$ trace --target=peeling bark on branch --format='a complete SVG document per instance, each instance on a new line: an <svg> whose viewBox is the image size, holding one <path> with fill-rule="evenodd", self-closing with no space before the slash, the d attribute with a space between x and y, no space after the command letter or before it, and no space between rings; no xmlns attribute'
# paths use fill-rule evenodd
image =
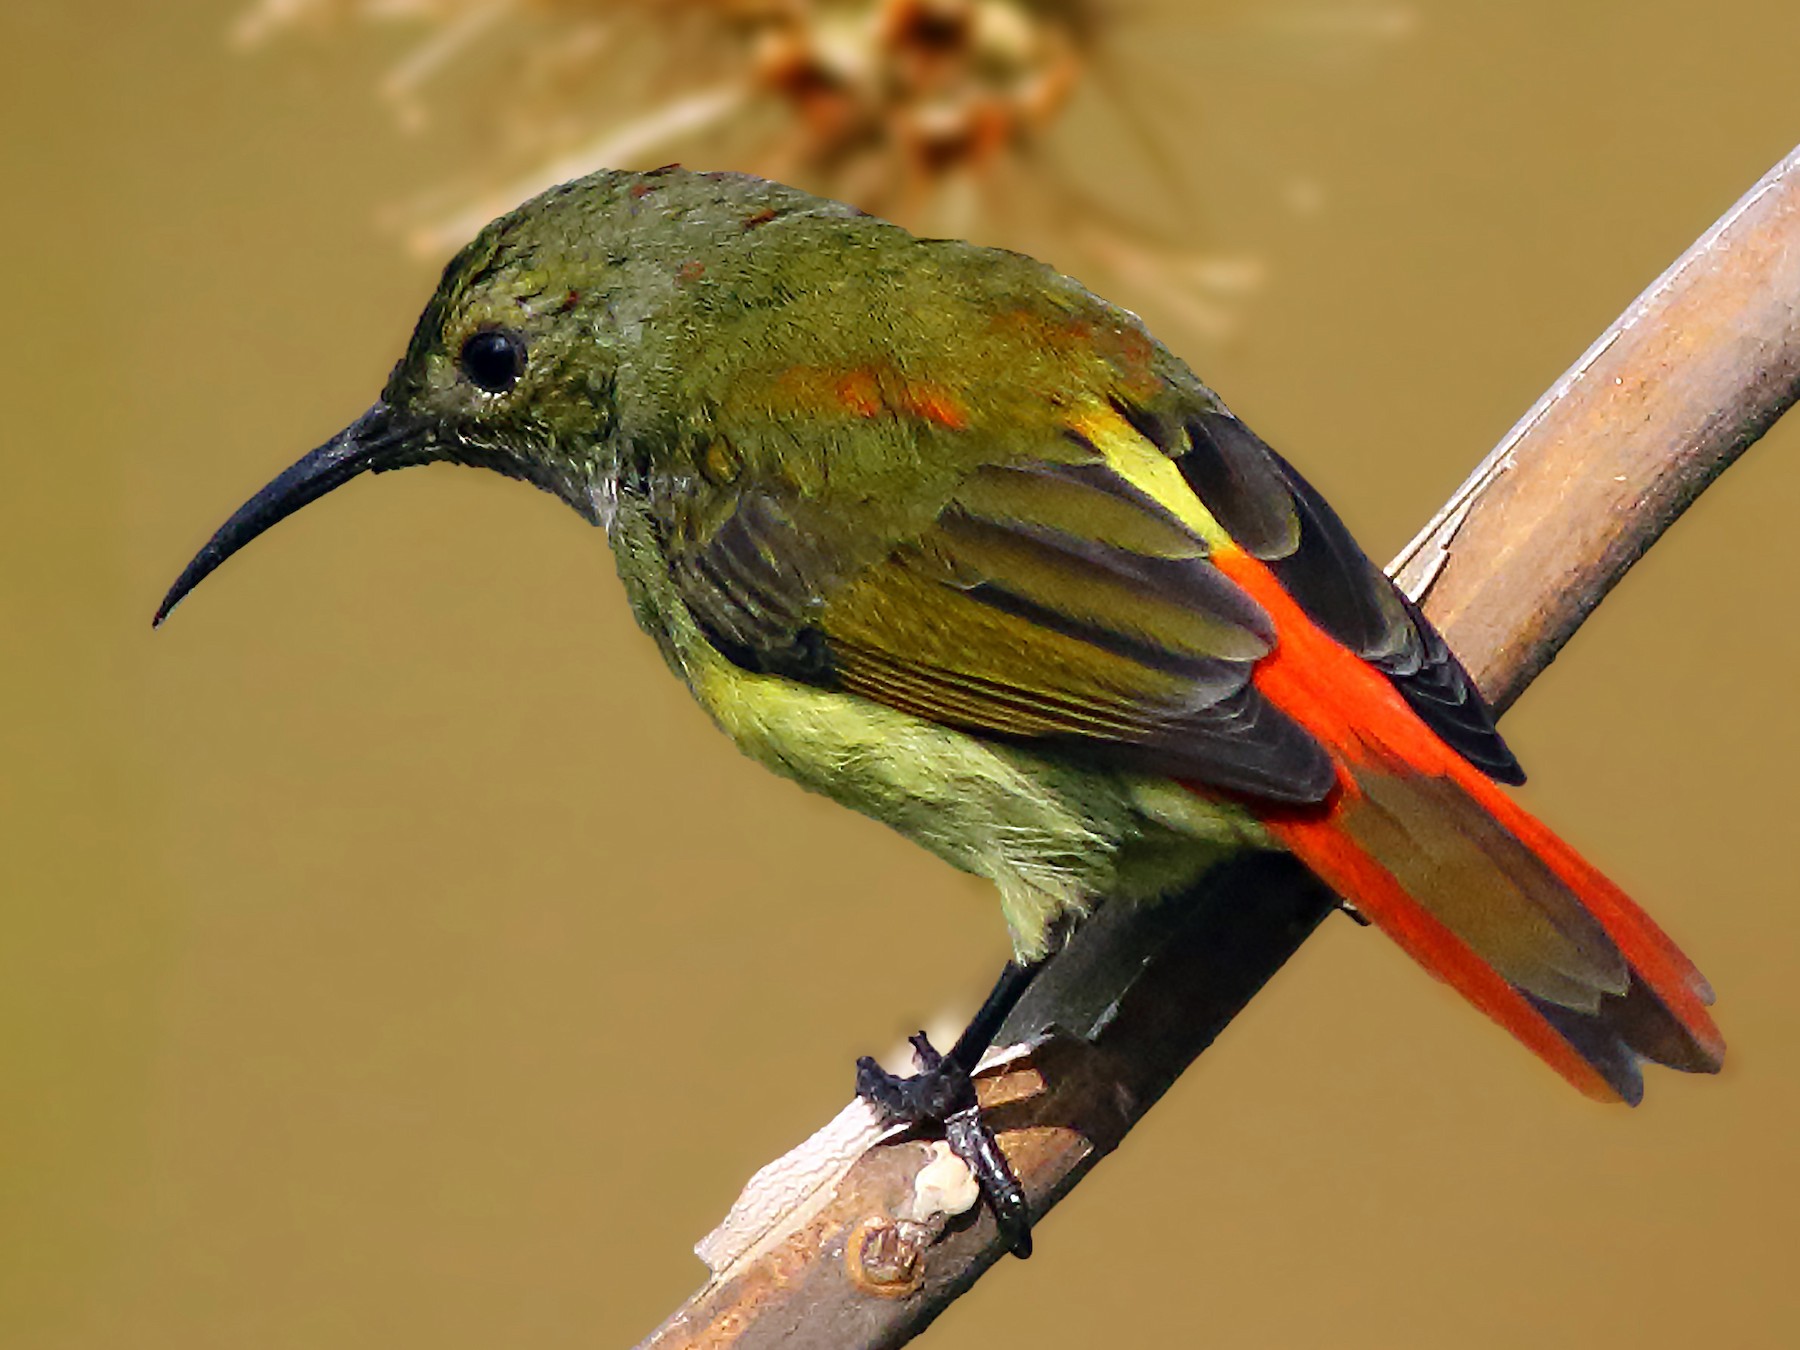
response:
<svg viewBox="0 0 1800 1350"><path fill-rule="evenodd" d="M1393 566L1498 707L1509 707L1625 572L1707 486L1781 415L1800 392L1800 149L1785 158L1637 300L1525 416ZM1057 957L1007 1024L979 1084L1007 1153L1040 1216L1119 1141L1333 909L1333 896L1287 856L1255 854L1221 869L1193 896L1154 908L1102 910ZM900 1346L924 1328L1003 1254L991 1220L946 1173L939 1145L886 1141L871 1114L855 1102L811 1140L757 1175L723 1227L700 1244L713 1276L639 1350Z"/></svg>

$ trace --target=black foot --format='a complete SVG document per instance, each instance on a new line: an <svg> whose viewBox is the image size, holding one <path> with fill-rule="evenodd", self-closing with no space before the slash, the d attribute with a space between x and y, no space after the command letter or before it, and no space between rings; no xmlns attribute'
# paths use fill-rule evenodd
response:
<svg viewBox="0 0 1800 1350"><path fill-rule="evenodd" d="M857 1060L857 1094L885 1112L891 1119L941 1133L954 1154L970 1169L995 1216L1002 1239L1013 1254L1023 1260L1031 1255L1030 1219L1024 1192L990 1129L982 1119L972 1079L966 1068L939 1055L923 1031L910 1038L919 1072L910 1078L889 1074L867 1055Z"/></svg>

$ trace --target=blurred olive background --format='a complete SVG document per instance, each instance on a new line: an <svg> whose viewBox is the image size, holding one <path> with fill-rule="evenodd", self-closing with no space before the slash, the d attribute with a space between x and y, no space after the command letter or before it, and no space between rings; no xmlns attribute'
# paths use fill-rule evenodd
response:
<svg viewBox="0 0 1800 1350"><path fill-rule="evenodd" d="M372 400L434 278L372 225L382 204L430 186L459 147L400 135L372 92L393 47L346 39L238 56L222 40L238 1L111 7L10 0L0 13L5 139L4 479L0 479L0 1344L23 1347L606 1346L635 1342L701 1280L690 1250L750 1174L846 1100L853 1056L975 1000L1005 949L991 897L882 829L780 784L734 754L668 676L626 613L601 536L542 493L447 467L360 482L260 541L153 636L147 620L166 583L233 506ZM1800 918L1794 910L1799 424L1778 427L1636 571L1508 720L1537 807L1648 904L1714 979L1733 1058L1719 1082L1655 1073L1640 1112L1590 1105L1375 935L1334 920L1106 1165L1044 1224L1036 1259L1002 1266L929 1334L932 1345L1773 1346L1800 1338L1794 1207L1800 1176ZM1408 39L1349 67L1213 60L1179 21L1152 47L1189 106L1167 110L1207 214L1195 233L1262 258L1269 278L1228 346L1191 354L1237 409L1317 480L1379 557L1388 557L1537 395L1664 266L1800 137L1791 3L1418 3ZM1077 108L1067 134L1103 193L1111 122ZM1278 180L1310 177L1320 209L1290 210Z"/></svg>

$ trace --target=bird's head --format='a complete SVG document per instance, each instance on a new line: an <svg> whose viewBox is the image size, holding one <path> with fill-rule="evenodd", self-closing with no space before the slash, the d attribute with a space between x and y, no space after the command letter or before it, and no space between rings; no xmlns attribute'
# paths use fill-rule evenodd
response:
<svg viewBox="0 0 1800 1350"><path fill-rule="evenodd" d="M282 472L231 516L186 567L157 610L156 623L226 559L281 519L363 472L377 472L438 461L478 465L530 482L559 496L591 522L606 523L621 444L621 374L640 388L658 335L678 326L684 282L723 248L738 248L746 221L799 211L849 214L848 210L751 177L670 170L638 174L603 171L551 190L490 224L451 261L378 401L349 426Z"/></svg>

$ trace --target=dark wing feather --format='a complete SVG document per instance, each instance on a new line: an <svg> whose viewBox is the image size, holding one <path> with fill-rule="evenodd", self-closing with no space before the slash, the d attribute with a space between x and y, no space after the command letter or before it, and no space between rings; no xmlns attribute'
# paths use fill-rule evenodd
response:
<svg viewBox="0 0 1800 1350"><path fill-rule="evenodd" d="M706 485L689 474L646 485L675 586L695 619L720 652L742 667L851 692L946 725L1139 772L1177 777L1283 801L1318 801L1335 781L1332 763L1321 745L1250 685L1251 670L1273 643L1272 625L1260 607L1206 560L1204 545L1180 521L1103 464L1042 461L979 468L965 478L922 529L894 538L868 537L869 513L831 512L815 498L768 483L734 485L724 511L708 506Z"/></svg>
<svg viewBox="0 0 1800 1350"><path fill-rule="evenodd" d="M839 573L831 557L789 502L764 491L748 490L741 494L734 509L711 531L698 539L680 529L668 501L658 502L677 589L710 641L736 665L814 683L829 676L829 664L810 622L819 596L839 584Z"/></svg>
<svg viewBox="0 0 1800 1350"><path fill-rule="evenodd" d="M1318 801L1335 781L1328 753L1250 684L1251 670L1275 639L1266 613L1207 560L1205 544L1173 513L1112 469L1091 445L1074 436L1037 457L975 467L912 513L835 500L816 486L806 491L765 471L718 484L691 471L652 475L644 485L676 589L711 643L738 666L859 694L948 725L1134 769L1286 801ZM1482 699L1439 635L1357 546L1333 511L1294 470L1226 411L1174 398L1178 412L1151 414L1114 401L1136 430L1169 455L1213 516L1270 569L1318 625L1383 672L1425 721L1470 762L1504 782L1523 778Z"/></svg>
<svg viewBox="0 0 1800 1350"><path fill-rule="evenodd" d="M1251 667L1271 649L1267 615L1202 557L1158 557L1018 518L977 517L953 505L924 539L868 571L826 608L823 623L844 687L948 724L1043 744L1096 761L1287 801L1317 801L1335 781L1330 759L1312 737L1250 686ZM1122 501L1135 491L1117 479Z"/></svg>
<svg viewBox="0 0 1800 1350"><path fill-rule="evenodd" d="M1241 545L1264 562L1317 625L1383 672L1419 716L1465 759L1499 782L1523 783L1524 773L1497 730L1494 716L1465 670L1429 621L1362 551L1334 511L1297 471L1228 412L1207 410L1187 420L1189 448L1177 463L1213 514Z"/></svg>

